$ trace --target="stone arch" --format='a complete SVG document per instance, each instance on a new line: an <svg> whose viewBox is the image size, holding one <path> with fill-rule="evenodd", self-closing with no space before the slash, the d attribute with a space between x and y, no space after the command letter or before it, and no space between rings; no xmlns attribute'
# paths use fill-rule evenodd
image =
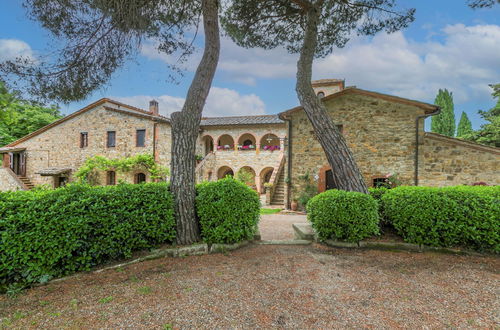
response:
<svg viewBox="0 0 500 330"><path fill-rule="evenodd" d="M224 134L220 136L219 136L217 140L217 149L220 150L230 150L234 149L234 140L232 136L228 134Z"/></svg>
<svg viewBox="0 0 500 330"><path fill-rule="evenodd" d="M232 176L234 176L234 170L230 167L226 165L222 166L217 170L217 178L220 179L221 179L229 175Z"/></svg>
<svg viewBox="0 0 500 330"><path fill-rule="evenodd" d="M147 179L147 178L146 174L142 172L139 172L134 175L134 183L136 184L145 183Z"/></svg>
<svg viewBox="0 0 500 330"><path fill-rule="evenodd" d="M280 144L281 142L279 137L273 133L268 133L264 135L263 135L260 140L260 149L263 150L275 150L280 148Z"/></svg>
<svg viewBox="0 0 500 330"><path fill-rule="evenodd" d="M256 172L252 167L247 165L248 166L243 166L237 170L239 174L242 171L247 171L251 173L253 177L246 182L245 182L246 184L254 189L257 189L256 178Z"/></svg>
<svg viewBox="0 0 500 330"><path fill-rule="evenodd" d="M269 182L273 173L274 169L273 167L266 167L262 169L259 176L260 181L259 183L260 193L264 193L265 191L265 189L264 184Z"/></svg>
<svg viewBox="0 0 500 330"><path fill-rule="evenodd" d="M238 138L237 142L239 147L240 145L244 150L248 149L252 149L252 145L254 150L255 149L257 141L256 136L251 133L242 133Z"/></svg>
<svg viewBox="0 0 500 330"><path fill-rule="evenodd" d="M214 151L214 138L210 135L207 134L202 137L202 142L204 150L204 154L205 156Z"/></svg>

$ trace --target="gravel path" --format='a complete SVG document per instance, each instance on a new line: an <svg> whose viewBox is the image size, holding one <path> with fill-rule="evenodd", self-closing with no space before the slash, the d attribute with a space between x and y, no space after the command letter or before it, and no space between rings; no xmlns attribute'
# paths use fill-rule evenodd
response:
<svg viewBox="0 0 500 330"><path fill-rule="evenodd" d="M117 328L146 328L151 329L186 328L362 328L494 328L500 326L499 279L500 259L493 257L475 257L440 254L334 249L314 244L310 246L276 246L252 244L232 253L180 258L163 258L97 274L81 274L76 278L32 289L14 299L0 296L0 325L16 328L70 328L74 329Z"/></svg>
<svg viewBox="0 0 500 330"><path fill-rule="evenodd" d="M277 214L273 214L269 215L261 215L261 219L259 223L259 228L262 240L289 240L294 239L295 235L292 226L293 223L300 223L307 222L307 219L305 215Z"/></svg>

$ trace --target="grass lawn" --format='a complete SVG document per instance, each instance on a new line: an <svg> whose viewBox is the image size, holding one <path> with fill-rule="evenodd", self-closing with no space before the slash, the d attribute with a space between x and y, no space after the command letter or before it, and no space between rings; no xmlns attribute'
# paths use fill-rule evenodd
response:
<svg viewBox="0 0 500 330"><path fill-rule="evenodd" d="M261 208L260 210L260 214L273 214L277 213L281 211L281 209L273 209L265 208Z"/></svg>

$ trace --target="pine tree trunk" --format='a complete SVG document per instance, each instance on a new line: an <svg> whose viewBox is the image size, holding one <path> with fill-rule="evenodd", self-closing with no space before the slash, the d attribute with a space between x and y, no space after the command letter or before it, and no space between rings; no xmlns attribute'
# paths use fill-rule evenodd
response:
<svg viewBox="0 0 500 330"><path fill-rule="evenodd" d="M218 0L203 0L202 4L205 38L205 46L204 53L187 94L186 100L181 112L176 112L171 115L172 129L171 190L174 196L175 212L177 226L177 244L191 244L200 240L200 231L195 211L195 171L196 163L195 159L196 145L203 107L208 96L219 58L220 46L218 15Z"/></svg>
<svg viewBox="0 0 500 330"><path fill-rule="evenodd" d="M324 106L316 95L311 85L312 77L312 68L317 42L318 24L320 11L318 8L321 4L312 6L308 9L307 16L307 23L304 40L297 66L297 79L296 90L300 103L312 125L315 132L316 136L324 151L328 161L332 169L333 179L335 184L339 189L349 191L356 191L364 193L368 192L367 187L351 152L344 138L337 127L333 123Z"/></svg>

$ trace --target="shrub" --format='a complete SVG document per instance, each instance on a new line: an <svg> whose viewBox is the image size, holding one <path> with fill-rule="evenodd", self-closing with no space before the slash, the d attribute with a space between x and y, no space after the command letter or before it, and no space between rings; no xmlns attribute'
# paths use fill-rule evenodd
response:
<svg viewBox="0 0 500 330"><path fill-rule="evenodd" d="M389 188L383 187L377 187L375 188L369 188L369 194L377 201L378 205L378 209L379 217L381 224L386 224L387 221L386 221L383 209L383 204L381 203L381 199L384 194L389 191Z"/></svg>
<svg viewBox="0 0 500 330"><path fill-rule="evenodd" d="M197 186L196 206L201 228L202 237L208 244L219 243L236 243L247 239L251 239L255 231L260 215L260 202L257 193L243 183L229 177L223 179L213 182L206 182Z"/></svg>
<svg viewBox="0 0 500 330"><path fill-rule="evenodd" d="M22 286L32 283L45 281L53 277L66 275L76 271L85 270L111 259L131 256L132 251L152 247L161 243L172 242L175 238L175 221L173 215L172 197L167 184L150 183L141 185L122 185L102 187L93 187L78 185L47 191L0 193L0 289L4 290L13 283Z"/></svg>
<svg viewBox="0 0 500 330"><path fill-rule="evenodd" d="M320 240L335 239L344 240L350 242L357 242L372 235L379 233L378 222L378 206L376 201L370 195L356 192L350 192L338 190L329 190L312 198L307 205L307 215Z"/></svg>
<svg viewBox="0 0 500 330"><path fill-rule="evenodd" d="M500 187L468 186L460 186L456 187L439 188L421 187L400 187L391 190L382 196L382 201L385 215L399 233L407 242L440 247L461 246L474 249L500 252Z"/></svg>

